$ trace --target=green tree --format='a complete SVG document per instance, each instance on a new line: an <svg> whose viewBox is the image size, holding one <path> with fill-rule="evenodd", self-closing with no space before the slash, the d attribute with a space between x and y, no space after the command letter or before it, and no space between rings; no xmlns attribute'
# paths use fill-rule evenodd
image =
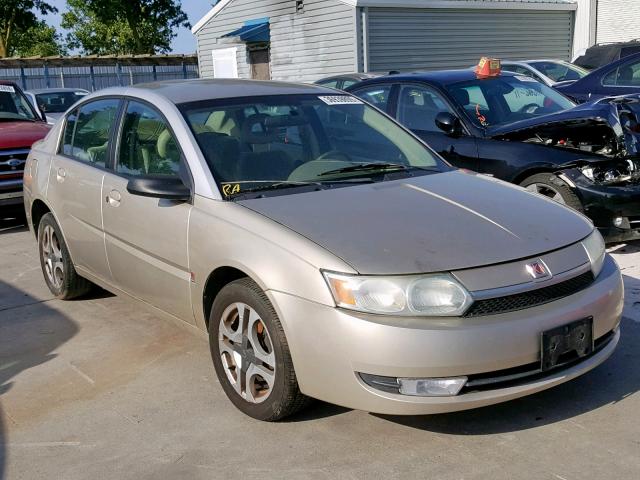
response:
<svg viewBox="0 0 640 480"><path fill-rule="evenodd" d="M187 16L182 9L180 1L172 0L68 0L68 10L63 14L62 27L70 31L67 37L67 44L69 48L81 50L84 54L148 54L165 53L169 51L172 39L176 36L175 29L182 27L190 28Z"/></svg>
<svg viewBox="0 0 640 480"><path fill-rule="evenodd" d="M38 56L58 56L66 54L66 50L62 44L61 36L57 33L55 27L49 26L43 21L39 21L36 25L23 32L16 34L8 56L19 56L23 57Z"/></svg>
<svg viewBox="0 0 640 480"><path fill-rule="evenodd" d="M36 28L42 23L38 20L37 13L44 15L48 13L53 13L58 10L44 0L0 0L0 57L4 58L11 54L14 49L14 45L16 38L22 35L31 28Z"/></svg>

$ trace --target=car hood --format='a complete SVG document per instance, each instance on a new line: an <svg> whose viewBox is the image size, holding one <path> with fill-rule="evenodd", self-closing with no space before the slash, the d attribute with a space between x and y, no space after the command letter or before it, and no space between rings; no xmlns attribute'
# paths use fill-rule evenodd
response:
<svg viewBox="0 0 640 480"><path fill-rule="evenodd" d="M586 237L593 228L586 218L550 200L492 178L462 171L454 171L420 177L313 192L239 201L240 205L259 213L313 241L340 258L362 274L397 274L424 273L462 269L504 262L533 256L569 245Z"/></svg>
<svg viewBox="0 0 640 480"><path fill-rule="evenodd" d="M512 134L525 133L524 138L538 136L543 137L552 136L568 138L574 137L585 137L610 136L615 144L616 158L640 157L640 127L638 123L640 119L640 95L635 94L621 96L607 97L582 104L570 109L555 113L500 126L488 128L485 133L487 137L495 139L512 139L517 138ZM532 135L525 135L528 131Z"/></svg>
<svg viewBox="0 0 640 480"><path fill-rule="evenodd" d="M50 127L43 122L13 121L2 121L0 124L0 149L23 148L30 148L32 144L46 136L49 131Z"/></svg>

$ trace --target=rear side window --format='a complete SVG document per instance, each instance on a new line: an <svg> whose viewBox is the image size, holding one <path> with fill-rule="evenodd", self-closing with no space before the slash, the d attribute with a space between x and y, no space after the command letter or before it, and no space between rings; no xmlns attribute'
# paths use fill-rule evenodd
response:
<svg viewBox="0 0 640 480"><path fill-rule="evenodd" d="M105 167L107 160L109 148L110 132L116 116L120 100L114 99L105 99L87 103L70 113L67 117L61 151L64 155L78 160L98 166Z"/></svg>
<svg viewBox="0 0 640 480"><path fill-rule="evenodd" d="M615 69L605 76L602 83L609 86L628 86L635 87L640 86L640 62L636 62L624 65L623 65Z"/></svg>
<svg viewBox="0 0 640 480"><path fill-rule="evenodd" d="M149 106L136 102L129 102L124 118L116 170L119 173L131 176L154 176L158 175L171 176L181 176L181 154L176 141L164 118L156 111Z"/></svg>
<svg viewBox="0 0 640 480"><path fill-rule="evenodd" d="M386 112L390 95L391 85L379 85L368 87L366 87L355 92L356 95L375 106L381 110Z"/></svg>

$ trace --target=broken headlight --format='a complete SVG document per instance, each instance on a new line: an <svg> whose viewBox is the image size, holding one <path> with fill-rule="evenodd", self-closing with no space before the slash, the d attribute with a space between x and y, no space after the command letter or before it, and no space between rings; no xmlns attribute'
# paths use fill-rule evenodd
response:
<svg viewBox="0 0 640 480"><path fill-rule="evenodd" d="M627 182L640 178L640 170L637 164L632 159L615 163L608 163L604 165L589 165L580 167L582 174L590 180L595 183L607 185L613 185Z"/></svg>

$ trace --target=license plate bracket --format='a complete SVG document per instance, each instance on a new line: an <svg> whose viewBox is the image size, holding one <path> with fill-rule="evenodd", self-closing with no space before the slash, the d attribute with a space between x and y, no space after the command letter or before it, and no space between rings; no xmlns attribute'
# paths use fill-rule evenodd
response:
<svg viewBox="0 0 640 480"><path fill-rule="evenodd" d="M543 372L554 368L565 363L590 355L594 351L593 334L593 317L589 317L584 319L578 320L544 332L541 335L541 368Z"/></svg>

